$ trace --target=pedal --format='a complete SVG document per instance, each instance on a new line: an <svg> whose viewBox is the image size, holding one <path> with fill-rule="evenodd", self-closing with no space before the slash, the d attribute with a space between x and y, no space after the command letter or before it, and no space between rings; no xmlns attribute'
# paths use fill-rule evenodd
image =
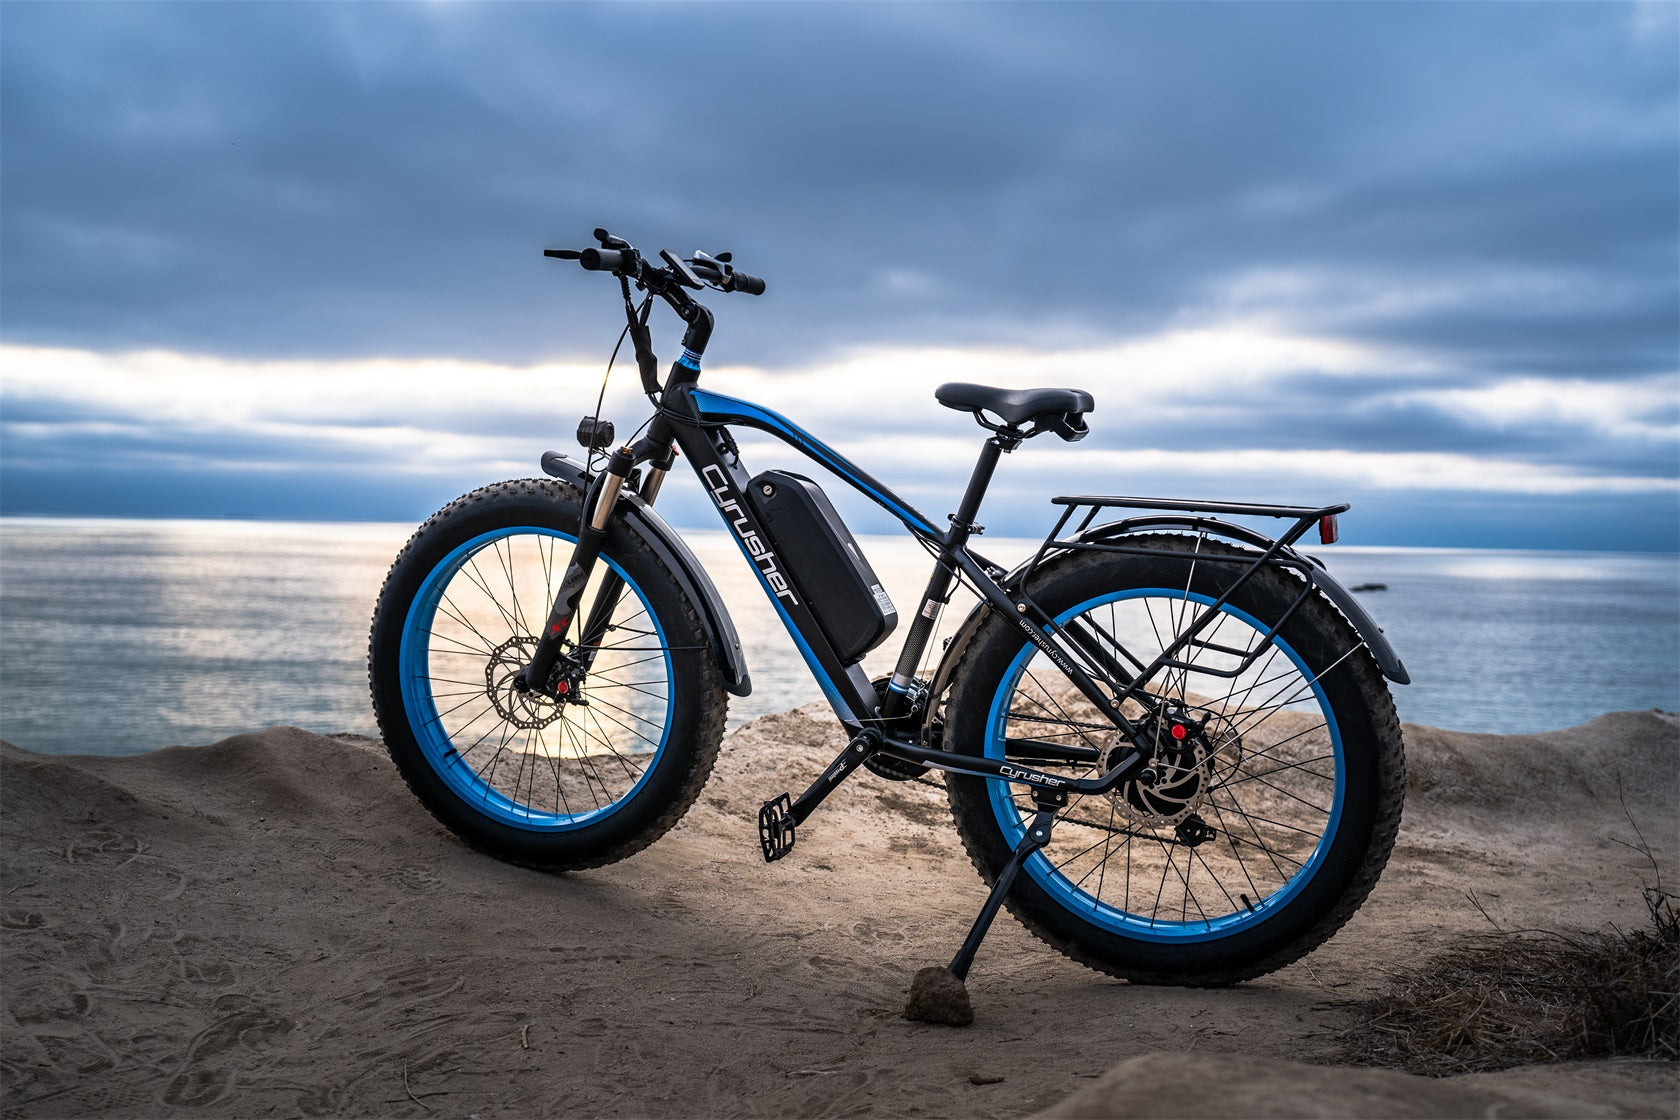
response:
<svg viewBox="0 0 1680 1120"><path fill-rule="evenodd" d="M792 813L792 803L789 794L784 793L762 805L760 810L758 827L762 852L766 863L773 862L787 855L795 847L796 829Z"/></svg>

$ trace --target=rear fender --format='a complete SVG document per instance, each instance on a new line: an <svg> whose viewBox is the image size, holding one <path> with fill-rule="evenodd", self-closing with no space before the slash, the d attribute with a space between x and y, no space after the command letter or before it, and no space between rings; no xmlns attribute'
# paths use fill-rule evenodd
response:
<svg viewBox="0 0 1680 1120"><path fill-rule="evenodd" d="M1299 570L1338 608L1370 650L1384 676L1397 684L1410 684L1409 674L1382 630L1357 598L1327 571L1319 559L1286 548L1285 555L1301 564ZM1274 540L1252 529L1208 517L1172 514L1140 517L1093 527L1072 538L1079 543L1111 543L1122 537L1167 529L1197 531L1238 542L1265 551L1274 546ZM991 606L983 600L972 610L947 645L930 690L928 713L935 713ZM1007 589L1018 585L1032 562L1027 560L998 582ZM1068 548L1048 550L1039 563L1076 551Z"/></svg>
<svg viewBox="0 0 1680 1120"><path fill-rule="evenodd" d="M698 610L727 690L737 697L747 697L751 691L751 682L742 646L728 609L702 565L686 544L651 507L626 489L620 494L618 517L613 524L630 526L674 575L687 598ZM587 493L590 480L581 464L559 452L550 452L543 454L542 465L544 472Z"/></svg>
<svg viewBox="0 0 1680 1120"><path fill-rule="evenodd" d="M1397 684L1411 684L1405 667L1380 627L1358 599L1329 572L1318 558L1286 548L1283 554L1301 564L1303 573L1343 614L1369 649L1385 677ZM1169 514L1145 516L1093 527L1073 538L1080 542L1109 542L1128 535L1165 529L1193 530L1247 544L1263 551L1271 548L1276 542L1260 532L1214 518L1188 514ZM1018 578L1019 567L1009 578Z"/></svg>

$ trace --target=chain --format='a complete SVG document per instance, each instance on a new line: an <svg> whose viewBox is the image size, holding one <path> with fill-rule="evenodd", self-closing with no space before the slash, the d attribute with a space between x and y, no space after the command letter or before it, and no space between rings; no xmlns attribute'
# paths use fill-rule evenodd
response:
<svg viewBox="0 0 1680 1120"><path fill-rule="evenodd" d="M1149 833L1069 816L1059 817L1057 823L1076 825L1114 835L1142 839L1160 839L1153 833ZM926 777L917 777L910 780L916 783L943 791L947 789L943 781L936 781Z"/></svg>

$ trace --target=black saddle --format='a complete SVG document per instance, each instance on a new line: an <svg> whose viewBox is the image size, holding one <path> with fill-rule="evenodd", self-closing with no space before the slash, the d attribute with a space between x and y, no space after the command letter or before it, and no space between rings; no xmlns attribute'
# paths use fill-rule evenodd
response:
<svg viewBox="0 0 1680 1120"><path fill-rule="evenodd" d="M945 407L973 413L982 425L995 431L1007 430L1022 439L1052 430L1069 442L1080 440L1089 432L1083 414L1094 409L1094 400L1089 393L1076 389L1050 388L1011 390L969 383L946 383L936 388L935 397ZM1003 421L1002 426L988 423L984 413L990 413Z"/></svg>

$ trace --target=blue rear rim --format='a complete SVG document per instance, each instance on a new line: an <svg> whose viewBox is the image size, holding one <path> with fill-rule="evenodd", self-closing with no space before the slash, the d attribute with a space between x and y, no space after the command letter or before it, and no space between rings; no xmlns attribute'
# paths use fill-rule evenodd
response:
<svg viewBox="0 0 1680 1120"><path fill-rule="evenodd" d="M1064 910L1109 932L1132 939L1161 943L1194 943L1229 937L1256 926L1290 905L1322 867L1341 821L1346 779L1342 736L1326 694L1301 656L1279 637L1251 675L1206 706L1221 713L1210 725L1228 728L1233 736L1207 764L1212 775L1195 813L1217 831L1215 840L1191 847L1175 840L1175 826L1122 796L1076 798L1055 829L1051 847L1032 854L1023 869ZM1094 597L1060 614L1058 625L1081 615L1118 633L1123 618L1148 622L1156 643L1146 662L1197 609L1212 606L1212 598L1180 589L1143 588ZM1010 731L1024 735L1021 712L1047 710L1029 694L1047 693L1039 678L1046 661L1028 644L1008 666L987 717L984 752L1002 760ZM990 805L1009 848L1020 842L1032 812L1030 798L1003 781L987 782ZM1228 647L1245 632L1253 650L1268 628L1228 604L1217 623L1202 635ZM1213 678L1165 670L1158 694L1207 699L1189 686ZM1088 730L1079 741L1099 744Z"/></svg>
<svg viewBox="0 0 1680 1120"><path fill-rule="evenodd" d="M615 560L603 553L582 603L590 604L606 571L623 580L624 589L594 667L580 690L587 704L556 704L513 696L505 684L532 646L576 542L573 536L542 527L509 527L482 534L454 548L425 578L404 621L398 658L404 711L423 758L453 794L474 811L499 824L531 832L563 833L600 823L629 804L646 785L667 748L676 711L671 701L672 663L665 632L641 588Z"/></svg>

